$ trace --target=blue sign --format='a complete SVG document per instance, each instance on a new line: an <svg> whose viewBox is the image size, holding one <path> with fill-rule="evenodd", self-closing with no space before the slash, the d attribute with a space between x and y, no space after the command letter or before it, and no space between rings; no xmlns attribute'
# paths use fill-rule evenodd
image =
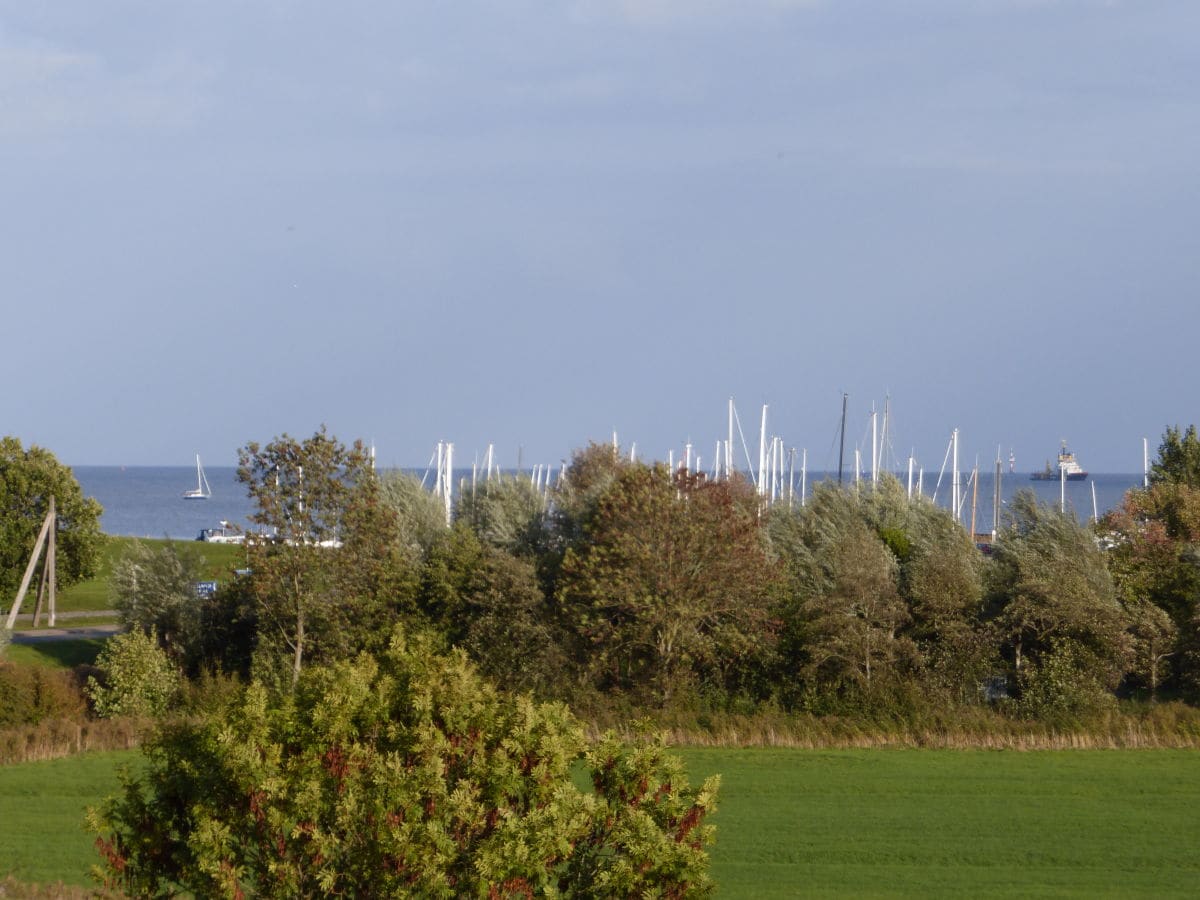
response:
<svg viewBox="0 0 1200 900"><path fill-rule="evenodd" d="M218 587L218 582L214 580L209 581L199 581L193 583L194 592L197 598L202 599L210 599L216 594Z"/></svg>

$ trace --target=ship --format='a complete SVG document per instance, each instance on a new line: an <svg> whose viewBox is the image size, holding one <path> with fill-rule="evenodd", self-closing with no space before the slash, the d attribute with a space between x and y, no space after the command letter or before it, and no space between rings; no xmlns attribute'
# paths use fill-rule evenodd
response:
<svg viewBox="0 0 1200 900"><path fill-rule="evenodd" d="M1088 472L1079 465L1073 453L1068 448L1065 439L1058 454L1058 465L1054 468L1048 460L1043 471L1031 473L1031 480L1044 481L1058 481L1063 478L1073 481L1087 480Z"/></svg>

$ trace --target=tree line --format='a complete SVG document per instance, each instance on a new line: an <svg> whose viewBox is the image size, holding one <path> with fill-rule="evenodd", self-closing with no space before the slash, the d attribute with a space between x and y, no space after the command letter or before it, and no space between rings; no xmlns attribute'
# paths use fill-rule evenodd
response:
<svg viewBox="0 0 1200 900"><path fill-rule="evenodd" d="M128 620L156 633L180 666L193 673L215 666L287 688L310 663L326 663L382 648L396 623L465 650L485 674L507 688L586 707L615 702L646 709L784 709L823 714L890 713L935 705L986 705L1029 718L1079 717L1111 707L1121 698L1200 697L1200 452L1194 428L1167 430L1147 490L1137 490L1092 528L1019 492L994 545L984 554L948 513L922 498L909 498L895 478L853 490L820 484L805 505L762 507L751 485L739 478L718 481L658 464L631 462L610 446L593 444L573 454L560 485L542 494L525 477L506 477L478 485L458 498L449 528L440 502L403 472L376 473L362 444L344 445L323 430L302 441L287 436L242 448L239 476L258 505L255 520L267 536L249 536L246 574L206 601L196 601L187 590L186 550L148 551L117 566L116 578ZM149 572L174 570L176 584L151 597Z"/></svg>

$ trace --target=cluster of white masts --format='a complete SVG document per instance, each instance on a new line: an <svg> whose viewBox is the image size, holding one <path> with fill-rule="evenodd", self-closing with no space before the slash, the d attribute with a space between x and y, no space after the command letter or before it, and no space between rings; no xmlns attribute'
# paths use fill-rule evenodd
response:
<svg viewBox="0 0 1200 900"><path fill-rule="evenodd" d="M768 434L768 405L762 405L756 466L751 455L733 397L728 400L727 437L716 440L712 466L707 472L691 441L686 442L677 468L674 448L667 452L668 469L689 474L704 474L714 480L731 480L735 471L735 431L745 457L747 473L764 505L785 501L790 508L795 502L806 505L808 479L807 448L788 447L782 437ZM954 521L962 523L967 494L973 490L970 529L974 534L979 468L978 461L965 480L959 464L959 431L956 427L952 431L931 499L935 504L949 463L950 469L950 510ZM428 466L436 472L433 491L445 508L447 524L451 521L454 484L453 473L454 443L439 441ZM885 399L882 422L873 404L870 415L871 442L870 483L876 486L884 468L889 440L890 399ZM565 480L566 462L556 466L537 464L529 472L530 483L548 504L550 488ZM471 466L470 489L473 493L481 477L486 484L501 474L495 460L494 444L488 445L482 466L477 457ZM907 460L906 492L909 499L923 496L924 471L911 453ZM999 447L995 464L992 535L1000 528L1002 465ZM863 479L862 449L854 448L853 484L858 487ZM845 400L844 396L837 476L841 482L845 431ZM1143 437L1144 484L1148 484L1148 441ZM1060 504L1066 512L1066 481L1063 469ZM1094 518L1098 516L1094 481L1091 485ZM630 446L629 460L637 461L637 442ZM620 452L616 430L612 436L613 454ZM465 477L458 484L460 494L468 488ZM799 458L798 489L796 474L797 454ZM518 478L522 468L518 459ZM428 470L422 484L428 480Z"/></svg>

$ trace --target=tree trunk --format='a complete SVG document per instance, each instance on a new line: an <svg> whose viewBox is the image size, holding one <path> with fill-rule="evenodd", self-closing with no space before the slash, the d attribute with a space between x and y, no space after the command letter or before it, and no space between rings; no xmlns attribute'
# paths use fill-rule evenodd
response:
<svg viewBox="0 0 1200 900"><path fill-rule="evenodd" d="M299 610L297 616L294 647L293 674L292 682L294 688L297 683L302 667L303 654L305 635L305 621L303 611Z"/></svg>

